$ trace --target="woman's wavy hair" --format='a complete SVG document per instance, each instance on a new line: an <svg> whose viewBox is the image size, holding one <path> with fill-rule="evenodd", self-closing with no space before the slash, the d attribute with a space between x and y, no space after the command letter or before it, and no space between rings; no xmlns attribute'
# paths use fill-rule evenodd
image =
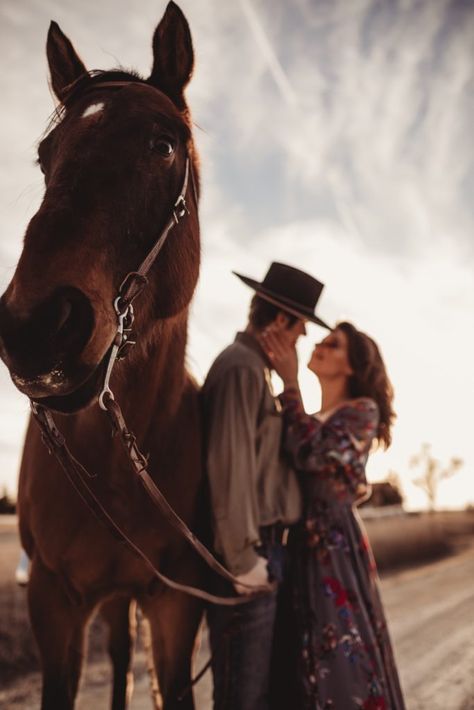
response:
<svg viewBox="0 0 474 710"><path fill-rule="evenodd" d="M392 438L391 433L392 425L396 415L392 407L394 392L386 370L385 365L378 347L374 340L348 322L341 322L335 326L346 334L348 343L348 354L349 362L353 372L349 379L349 394L351 398L364 397L369 397L377 403L379 410L379 423L376 437L377 443L386 449L390 446Z"/></svg>

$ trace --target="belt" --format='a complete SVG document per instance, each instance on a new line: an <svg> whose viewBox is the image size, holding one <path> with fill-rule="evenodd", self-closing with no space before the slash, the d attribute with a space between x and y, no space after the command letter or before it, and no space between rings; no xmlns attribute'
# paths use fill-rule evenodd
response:
<svg viewBox="0 0 474 710"><path fill-rule="evenodd" d="M286 546L290 530L290 526L284 524L280 522L275 523L267 526L262 526L259 530L260 539L263 545L268 544L276 544Z"/></svg>

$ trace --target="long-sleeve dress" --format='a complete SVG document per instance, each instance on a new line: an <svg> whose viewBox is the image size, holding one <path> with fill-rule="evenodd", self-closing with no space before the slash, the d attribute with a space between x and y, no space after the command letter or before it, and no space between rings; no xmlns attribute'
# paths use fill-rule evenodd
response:
<svg viewBox="0 0 474 710"><path fill-rule="evenodd" d="M300 700L291 707L312 710L401 710L405 708L378 586L377 570L368 540L353 504L367 492L365 464L378 424L378 407L370 398L360 398L343 405L324 421L305 414L298 390L286 390L281 399L287 428L286 447L300 476L305 504L304 519L292 536L290 583L296 630L296 685Z"/></svg>

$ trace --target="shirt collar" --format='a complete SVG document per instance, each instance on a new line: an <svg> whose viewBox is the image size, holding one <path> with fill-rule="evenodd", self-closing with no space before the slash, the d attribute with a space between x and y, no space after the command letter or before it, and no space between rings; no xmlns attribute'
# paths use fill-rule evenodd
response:
<svg viewBox="0 0 474 710"><path fill-rule="evenodd" d="M272 369L272 365L270 361L262 347L258 341L254 336L249 333L245 331L241 331L236 334L235 341L240 343L252 350L261 358L265 367Z"/></svg>

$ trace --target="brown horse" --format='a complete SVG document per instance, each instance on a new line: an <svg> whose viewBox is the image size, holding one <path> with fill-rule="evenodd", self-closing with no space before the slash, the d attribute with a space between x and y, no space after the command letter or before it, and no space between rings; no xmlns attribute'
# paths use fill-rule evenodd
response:
<svg viewBox="0 0 474 710"><path fill-rule="evenodd" d="M60 102L53 125L39 146L38 160L47 184L42 204L28 226L19 263L0 304L0 352L16 386L33 401L56 412L55 419L75 456L95 475L90 484L111 515L164 573L184 584L202 584L202 567L196 555L147 500L96 402L117 328L114 300L125 275L138 267L168 220L183 183L188 158L193 179L187 192L188 216L175 226L149 273L147 287L135 302L137 344L114 369L111 386L141 449L149 454L149 469L173 507L191 528L198 528L202 477L197 389L185 368L188 308L198 278L200 251L197 200L197 167L189 113L183 94L193 69L193 50L188 24L178 7L171 1L153 36L153 69L148 80L123 71L88 72L69 40L53 22L48 33L47 53L53 89ZM32 419L28 427L19 483L19 516L22 543L32 560L28 597L31 621L40 651L43 674L42 707L49 710L73 708L80 676L86 625L94 610L102 604L111 629L110 649L114 670L113 708L125 708L131 648L128 618L130 599L135 597L151 625L154 660L165 708L193 707L190 693L180 702L177 695L190 680L190 661L202 608L197 600L162 586L145 566L99 524L70 485L59 465L43 445L37 423Z"/></svg>

